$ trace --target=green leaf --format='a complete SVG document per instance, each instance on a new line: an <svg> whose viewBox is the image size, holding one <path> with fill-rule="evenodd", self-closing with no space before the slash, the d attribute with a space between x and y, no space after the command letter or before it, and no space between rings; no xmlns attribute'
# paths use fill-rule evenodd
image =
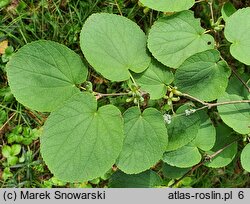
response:
<svg viewBox="0 0 250 204"><path fill-rule="evenodd" d="M114 105L107 105L102 107L97 110L97 103L95 97L89 93L81 93L75 95L62 107L54 112L52 112L45 124L43 135L41 137L41 151L43 158L51 171L55 176L61 180L72 182L92 180L103 175L111 168L121 151L124 137L123 130L123 120L120 111Z"/></svg>
<svg viewBox="0 0 250 204"><path fill-rule="evenodd" d="M195 19L192 11L182 11L184 12L177 13L173 15L164 17L155 22L150 31L148 39L148 47L151 52L156 59L165 65L173 68L177 68L189 57L196 53L211 49L214 47L214 40L211 35L205 34L205 30L201 27L199 19Z"/></svg>
<svg viewBox="0 0 250 204"><path fill-rule="evenodd" d="M227 19L224 33L227 40L232 43L231 47L230 48L230 52L234 58L245 64L250 65L250 37L249 39L250 33L250 7L247 8L239 9Z"/></svg>
<svg viewBox="0 0 250 204"><path fill-rule="evenodd" d="M151 170L150 170L143 172L143 173L131 175L126 174L121 171L118 171L114 173L111 177L109 181L109 187L112 188L151 188L162 185L162 180L160 176L158 174Z"/></svg>
<svg viewBox="0 0 250 204"><path fill-rule="evenodd" d="M246 171L250 172L250 144L247 144L244 148L241 154L241 162L242 166Z"/></svg>
<svg viewBox="0 0 250 204"><path fill-rule="evenodd" d="M173 117L171 123L167 125L169 140L168 146L166 150L167 151L171 151L176 150L187 144L193 140L196 136L198 132L200 125L200 118L197 112L188 116L184 115L180 115L176 116ZM184 106L181 106L177 111L177 113L180 113Z"/></svg>
<svg viewBox="0 0 250 204"><path fill-rule="evenodd" d="M236 103L238 104L234 104L222 105L217 107L219 114L222 119L228 126L232 128L237 132L241 134L249 134L250 132L250 103ZM250 95L247 91L247 90L239 80L235 77L234 77L230 79L229 84L226 91L223 96L218 99L218 103L230 101L246 100L250 100ZM242 76L243 80L246 80L250 78L246 76Z"/></svg>
<svg viewBox="0 0 250 204"><path fill-rule="evenodd" d="M4 181L11 177L13 177L13 173L11 172L9 167L5 167L7 168L4 168L2 175L2 177Z"/></svg>
<svg viewBox="0 0 250 204"><path fill-rule="evenodd" d="M47 111L49 112L55 109L65 101L75 94L79 92L79 89L75 86L85 81L87 76L87 69L77 54L65 46L57 43L56 42L40 40L28 44L24 46L15 54L11 58L7 66L7 73L10 87L12 92L18 101L29 108L39 111Z"/></svg>
<svg viewBox="0 0 250 204"><path fill-rule="evenodd" d="M11 147L11 153L9 153L13 156L14 156L18 155L21 151L21 145L17 144L13 144Z"/></svg>
<svg viewBox="0 0 250 204"><path fill-rule="evenodd" d="M214 146L211 151L205 152L209 155L214 155L212 154L219 152L217 151L221 151L218 155L211 159L211 162L206 163L206 166L213 168L218 168L226 166L230 163L231 163L235 156L237 152L237 142L232 142L237 140L237 136L233 135L233 130L230 128L222 124L216 128L216 141Z"/></svg>
<svg viewBox="0 0 250 204"><path fill-rule="evenodd" d="M216 132L215 128L212 123L210 118L208 116L205 111L198 111L199 114L201 122L198 132L195 139L192 142L195 146L202 150L207 151L213 148L216 138Z"/></svg>
<svg viewBox="0 0 250 204"><path fill-rule="evenodd" d="M189 144L187 145L182 147L174 151L168 152L165 153L163 157L163 161L167 163L172 166L175 166L181 168L186 168L191 167L199 163L200 162L202 157L198 149L198 148L191 144Z"/></svg>
<svg viewBox="0 0 250 204"><path fill-rule="evenodd" d="M237 11L233 4L230 2L226 2L223 6L221 10L222 18L223 16L224 21L228 21L227 20L231 15Z"/></svg>
<svg viewBox="0 0 250 204"><path fill-rule="evenodd" d="M2 153L3 157L7 158L11 156L11 147L7 145L4 145L2 148Z"/></svg>
<svg viewBox="0 0 250 204"><path fill-rule="evenodd" d="M193 6L195 2L195 0L159 0L140 0L141 3L146 6L155 10L165 12L176 12L180 11L187 10Z"/></svg>
<svg viewBox="0 0 250 204"><path fill-rule="evenodd" d="M11 156L7 158L7 162L9 166L11 166L16 165L18 161L18 157L16 156Z"/></svg>
<svg viewBox="0 0 250 204"><path fill-rule="evenodd" d="M181 177L191 169L189 168L181 168L169 165L170 164L164 163L163 164L162 171L164 176L169 178L176 179Z"/></svg>
<svg viewBox="0 0 250 204"><path fill-rule="evenodd" d="M167 146L168 141L167 130L165 126L162 114L154 108L150 108L146 109L142 114L138 108L139 107L131 107L124 113L124 117L125 125L124 123L125 133L125 138L122 150L117 162L117 166L126 173L130 174L139 173L149 168L162 158L163 153L164 153Z"/></svg>
<svg viewBox="0 0 250 204"><path fill-rule="evenodd" d="M188 58L179 68L176 72L175 79L175 84L181 92L186 93L202 100L207 101L212 101L216 99L222 95L225 91L228 84L228 78L231 73L230 69L225 61L220 61L220 53L216 50L208 50L203 52L196 54Z"/></svg>
<svg viewBox="0 0 250 204"><path fill-rule="evenodd" d="M141 88L141 90L148 92L150 95L150 99L156 100L162 98L167 92L167 85L171 84L174 78L173 73L170 71L171 70L155 60L150 64L150 66L143 73L137 74L133 74L134 78L137 83Z"/></svg>
<svg viewBox="0 0 250 204"><path fill-rule="evenodd" d="M100 14L93 14L87 19L82 29L80 39L81 48L87 60L96 71L100 73L109 80L118 81L123 81L129 79L130 75L129 69L130 70L137 73L143 72L148 67L151 60L146 50L146 36L137 24L124 17L113 14L102 13Z"/></svg>

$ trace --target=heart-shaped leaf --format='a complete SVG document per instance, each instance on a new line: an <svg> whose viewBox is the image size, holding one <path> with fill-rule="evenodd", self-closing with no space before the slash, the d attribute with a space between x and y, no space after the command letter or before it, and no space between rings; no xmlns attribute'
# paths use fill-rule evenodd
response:
<svg viewBox="0 0 250 204"><path fill-rule="evenodd" d="M137 83L141 88L141 90L148 92L150 95L150 99L154 99L153 100L162 98L167 92L167 85L171 84L174 78L173 73L170 71L171 70L155 60L150 64L150 66L143 73L137 74L133 74L134 77Z"/></svg>
<svg viewBox="0 0 250 204"><path fill-rule="evenodd" d="M231 47L230 48L230 52L234 58L245 64L250 65L250 42L249 38L250 34L250 9L249 7L247 8L239 9L227 19L224 33L227 40L232 43Z"/></svg>
<svg viewBox="0 0 250 204"><path fill-rule="evenodd" d="M46 41L40 40L28 44L19 49L17 53L12 56L7 66L7 74L11 91L19 102L28 107L40 111L47 111L49 112L55 109L65 101L75 94L79 92L79 89L75 86L85 81L87 76L87 69L77 54L65 46L51 41Z"/></svg>
<svg viewBox="0 0 250 204"><path fill-rule="evenodd" d="M75 95L61 108L51 113L51 114L46 122L43 135L41 137L41 151L43 158L51 171L56 177L62 180L72 182L90 180L103 175L111 168L121 151L124 137L123 130L123 121L121 113L115 106L111 105L103 106L97 110L97 103L95 97L88 93L81 93Z"/></svg>
<svg viewBox="0 0 250 204"><path fill-rule="evenodd" d="M176 72L175 79L175 84L181 92L186 93L205 101L211 101L216 99L222 95L225 91L228 84L228 78L231 73L230 69L225 61L220 61L220 53L216 50L208 50L203 52L195 54L187 59L179 68Z"/></svg>
<svg viewBox="0 0 250 204"><path fill-rule="evenodd" d="M200 21L194 18L194 15L192 11L183 11L170 16L164 17L155 22L150 31L148 39L148 47L151 52L156 59L165 65L173 68L177 68L189 57L196 53L211 49L214 47L214 40L211 35L205 34L205 30L200 26Z"/></svg>
<svg viewBox="0 0 250 204"><path fill-rule="evenodd" d="M82 29L80 39L81 48L87 60L95 70L108 79L115 81L123 81L129 79L130 75L129 69L130 70L137 73L143 72L148 67L151 60L146 50L146 36L137 24L132 21L124 17L113 14L101 13L103 14L93 14L87 19Z"/></svg>
<svg viewBox="0 0 250 204"><path fill-rule="evenodd" d="M156 162L160 160L167 146L168 140L167 134L167 130L165 126L162 114L154 108L150 108L146 109L142 114L138 108L139 107L132 107L127 110L124 114L124 118L125 124L124 123L125 133L125 138L122 151L117 161L117 165L120 169L126 173L130 174L139 173L153 166Z"/></svg>

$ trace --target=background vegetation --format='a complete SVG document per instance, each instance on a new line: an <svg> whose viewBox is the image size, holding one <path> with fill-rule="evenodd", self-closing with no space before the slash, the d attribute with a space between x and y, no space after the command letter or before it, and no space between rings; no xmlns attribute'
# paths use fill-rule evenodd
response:
<svg viewBox="0 0 250 204"><path fill-rule="evenodd" d="M65 183L52 176L40 156L39 147L39 137L47 115L27 109L16 101L10 91L6 77L5 66L12 54L25 44L40 39L52 40L64 44L82 56L79 46L79 34L86 18L93 13L100 12L106 12L119 14L125 16L134 21L147 33L153 22L162 14L144 7L135 0L43 0L39 1L33 0L28 1L14 0L10 1L0 0L0 109L0 187L103 187L108 186L110 176L116 170L115 167L103 177L88 182L80 183ZM216 169L212 169L201 166L188 174L178 182L164 176L160 163L152 169L157 172L164 180L165 186L169 186L175 182L175 187L250 187L250 178L248 173L244 172L240 166L239 162L236 158L230 165L224 168ZM120 84L108 82L91 69L90 75L94 85L93 89L99 92L119 92ZM208 1L205 0L191 8L195 11L196 17L202 17L202 26L207 29L212 29L209 20L211 17L211 13ZM244 70L245 66L233 60L228 53L228 45L218 47L228 61L238 67L238 71ZM213 10L214 18L218 19L222 5L229 0L215 0L213 3ZM125 109L128 106L123 97L118 97L109 99L112 103ZM231 0L236 8L240 8L250 6L250 0ZM214 33L214 37L223 45L221 33ZM100 103L107 104L107 99L103 98Z"/></svg>

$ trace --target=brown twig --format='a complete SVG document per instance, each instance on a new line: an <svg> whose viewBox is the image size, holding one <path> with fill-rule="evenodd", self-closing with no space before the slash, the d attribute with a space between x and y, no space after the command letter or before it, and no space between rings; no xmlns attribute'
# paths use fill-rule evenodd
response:
<svg viewBox="0 0 250 204"><path fill-rule="evenodd" d="M203 107L199 108L199 110L207 108L210 109L213 107L224 105L234 104L241 103L250 103L250 100L244 100L228 101L216 103L208 103L201 100L188 94L183 93L182 96L190 99L194 101L196 101L202 104L203 105L204 105Z"/></svg>
<svg viewBox="0 0 250 204"><path fill-rule="evenodd" d="M210 155L206 155L203 161L202 161L196 165L194 166L186 173L180 178L175 181L174 183L169 186L170 188L173 187L178 184L181 180L187 176L192 173L201 166L202 166L211 160L226 149L227 148L233 144L234 143L238 141L240 139L237 139L230 143L225 146L214 153Z"/></svg>

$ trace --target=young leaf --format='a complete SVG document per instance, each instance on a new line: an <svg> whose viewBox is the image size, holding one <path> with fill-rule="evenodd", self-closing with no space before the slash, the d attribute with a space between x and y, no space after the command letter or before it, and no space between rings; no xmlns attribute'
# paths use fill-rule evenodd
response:
<svg viewBox="0 0 250 204"><path fill-rule="evenodd" d="M219 114L222 119L228 126L232 128L237 132L241 134L249 134L250 132L250 103L241 103L237 104L229 104L217 107ZM234 76L231 80L230 78L229 84L226 91L223 96L218 99L218 102L234 101L241 100L245 100L250 99L250 95L247 91L246 89L240 81L235 77ZM248 80L249 77L245 76L242 76L243 80Z"/></svg>
<svg viewBox="0 0 250 204"><path fill-rule="evenodd" d="M126 174L121 171L118 171L114 173L111 177L109 181L109 187L112 188L151 188L156 187L162 185L162 180L160 176L158 174L151 170L149 170L139 174L131 175Z"/></svg>
<svg viewBox="0 0 250 204"><path fill-rule="evenodd" d="M193 6L195 2L195 0L156 0L140 0L141 3L146 6L155 10L165 12L176 12L184 10L187 10Z"/></svg>
<svg viewBox="0 0 250 204"><path fill-rule="evenodd" d="M244 148L241 154L241 162L242 166L246 171L250 172L250 144L247 144Z"/></svg>
<svg viewBox="0 0 250 204"><path fill-rule="evenodd" d="M28 44L19 49L19 51L15 54L11 58L7 65L7 74L11 91L19 102L32 109L39 111L50 111L54 110L65 101L75 94L79 92L79 89L75 86L85 81L87 76L87 69L77 54L65 46L57 43L56 42L40 40Z"/></svg>
<svg viewBox="0 0 250 204"><path fill-rule="evenodd" d="M148 92L150 95L150 99L154 99L153 100L162 98L167 92L167 85L171 84L174 78L173 73L170 71L171 70L155 60L153 60L148 68L143 73L137 74L133 74L134 77L137 83L141 88L141 90Z"/></svg>
<svg viewBox="0 0 250 204"><path fill-rule="evenodd" d="M214 40L211 35L205 34L205 30L200 26L200 21L194 18L194 15L192 11L182 11L184 12L177 13L173 15L164 17L155 22L150 31L148 39L148 47L151 52L155 58L165 65L173 68L177 68L189 57L196 53L211 49L214 47Z"/></svg>
<svg viewBox="0 0 250 204"><path fill-rule="evenodd" d="M11 147L7 145L3 145L2 148L2 152L1 152L3 157L7 158L14 155L11 154Z"/></svg>
<svg viewBox="0 0 250 204"><path fill-rule="evenodd" d="M181 177L191 169L189 168L181 168L169 165L170 164L164 163L163 164L162 171L164 176L169 178L176 179Z"/></svg>
<svg viewBox="0 0 250 204"><path fill-rule="evenodd" d="M237 142L232 142L235 141L237 138L237 136L233 135L233 130L230 128L224 125L221 125L216 128L216 141L214 146L211 151L205 152L209 155L212 155L217 152L220 151L222 151L209 162L205 165L212 168L218 168L226 166L230 163L231 163L235 156L237 152ZM232 143L231 145L229 144Z"/></svg>
<svg viewBox="0 0 250 204"><path fill-rule="evenodd" d="M129 69L130 70L136 73L143 72L148 67L151 60L146 50L146 36L137 24L124 17L113 14L102 13L100 14L94 14L89 17L82 28L80 39L81 48L87 60L95 70L103 75L107 79L115 81L123 81L129 79L130 75Z"/></svg>
<svg viewBox="0 0 250 204"><path fill-rule="evenodd" d="M117 166L126 173L130 174L139 173L146 170L153 166L156 162L160 160L167 146L168 141L167 130L165 126L162 114L154 108L150 108L146 109L142 114L138 108L139 107L130 107L124 114L124 118L125 138L122 150L117 162Z"/></svg>
<svg viewBox="0 0 250 204"><path fill-rule="evenodd" d="M163 161L167 163L172 166L175 166L181 168L188 168L193 166L197 164L201 161L201 155L197 147L190 143L190 144L184 146L174 151L164 153L163 157Z"/></svg>
<svg viewBox="0 0 250 204"><path fill-rule="evenodd" d="M13 144L11 147L11 153L9 153L13 156L14 156L18 155L21 151L21 145L19 144Z"/></svg>
<svg viewBox="0 0 250 204"><path fill-rule="evenodd" d="M124 137L123 130L123 120L120 111L114 105L107 105L102 107L97 110L97 103L95 97L89 93L81 93L75 95L65 103L65 105L51 114L46 122L43 135L41 137L41 152L44 160L53 174L58 178L65 181L73 182L90 180L103 175L108 171L115 162L121 151Z"/></svg>
<svg viewBox="0 0 250 204"><path fill-rule="evenodd" d="M182 115L174 117L172 119L171 124L167 125L169 140L168 146L166 150L167 151L171 151L176 150L187 144L193 140L196 136L198 132L200 125L200 118L198 114L199 113L194 113L188 116ZM177 111L177 113L182 113L182 109L184 113L184 111L186 106L181 106Z"/></svg>
<svg viewBox="0 0 250 204"><path fill-rule="evenodd" d="M227 19L224 33L227 40L232 43L231 47L230 48L230 52L234 58L245 64L250 65L250 42L249 38L250 34L250 7L247 8L239 9Z"/></svg>
<svg viewBox="0 0 250 204"><path fill-rule="evenodd" d="M228 21L227 20L231 15L237 11L233 4L230 2L226 2L223 6L221 10L222 18L223 16L224 21Z"/></svg>
<svg viewBox="0 0 250 204"><path fill-rule="evenodd" d="M208 50L203 52L195 54L187 59L179 68L176 72L175 79L175 84L181 92L186 93L205 101L211 101L216 99L222 95L225 91L228 84L228 78L231 73L230 69L225 61L220 61L220 53L216 50Z"/></svg>

